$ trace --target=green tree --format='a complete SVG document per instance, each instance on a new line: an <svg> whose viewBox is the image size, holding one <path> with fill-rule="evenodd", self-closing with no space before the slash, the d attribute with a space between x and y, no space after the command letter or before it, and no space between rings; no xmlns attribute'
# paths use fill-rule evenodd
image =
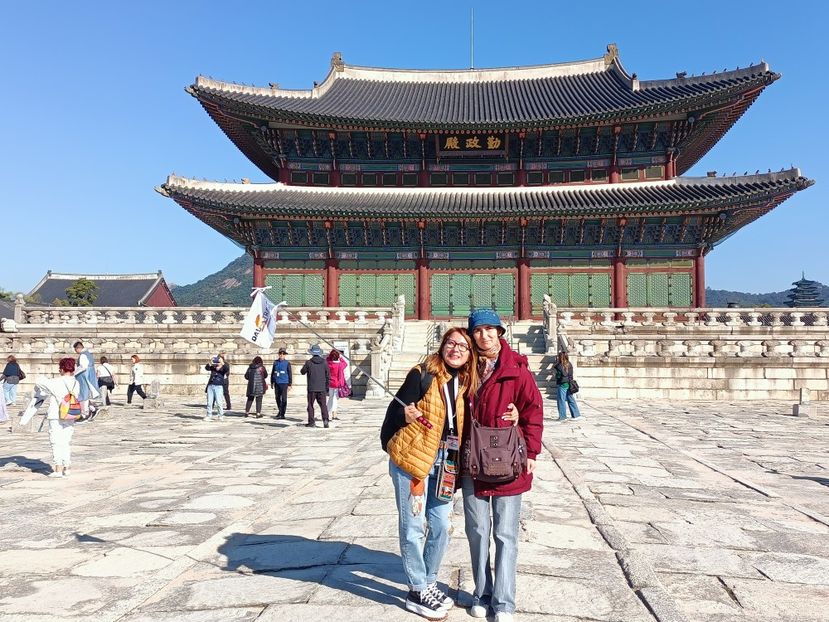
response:
<svg viewBox="0 0 829 622"><path fill-rule="evenodd" d="M7 291L1 288L0 289L0 300L11 300L15 297L14 296L13 292Z"/></svg>
<svg viewBox="0 0 829 622"><path fill-rule="evenodd" d="M99 290L98 286L91 280L84 278L80 278L65 290L67 297L68 304L71 306L85 306L83 307L93 306L97 298Z"/></svg>

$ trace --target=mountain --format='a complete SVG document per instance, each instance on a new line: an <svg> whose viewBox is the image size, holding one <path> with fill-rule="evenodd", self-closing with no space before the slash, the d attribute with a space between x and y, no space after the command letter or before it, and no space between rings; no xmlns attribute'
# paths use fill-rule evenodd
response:
<svg viewBox="0 0 829 622"><path fill-rule="evenodd" d="M759 294L706 288L706 304L710 307L727 307L729 303L735 303L740 307L756 307L760 306L783 307L788 307L788 295L791 289L778 292L764 293ZM818 292L823 302L822 306L829 306L829 287L819 283Z"/></svg>
<svg viewBox="0 0 829 622"><path fill-rule="evenodd" d="M247 254L243 254L219 271L195 283L171 288L174 297L178 305L183 306L250 306L250 294L253 281L252 268L252 260Z"/></svg>
<svg viewBox="0 0 829 622"><path fill-rule="evenodd" d="M221 270L193 284L173 287L173 295L180 306L248 306L250 302L250 292L252 285L252 261L248 255L244 254ZM762 306L783 307L787 306L787 298L789 290L767 293L750 293L706 288L706 304L711 307L725 307L730 303L735 303L741 307L751 307ZM825 306L829 306L829 287L819 284L819 292Z"/></svg>

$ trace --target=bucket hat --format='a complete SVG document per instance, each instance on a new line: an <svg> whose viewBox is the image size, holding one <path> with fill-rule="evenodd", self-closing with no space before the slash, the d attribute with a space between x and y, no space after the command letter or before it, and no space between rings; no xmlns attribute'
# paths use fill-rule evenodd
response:
<svg viewBox="0 0 829 622"><path fill-rule="evenodd" d="M473 311L468 317L468 332L471 336L476 327L483 326L497 327L500 336L504 334L505 330L497 313L492 309L478 309Z"/></svg>

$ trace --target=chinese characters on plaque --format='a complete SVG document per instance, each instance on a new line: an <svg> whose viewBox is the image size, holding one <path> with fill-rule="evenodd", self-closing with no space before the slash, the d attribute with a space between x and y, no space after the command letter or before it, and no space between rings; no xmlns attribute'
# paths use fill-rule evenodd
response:
<svg viewBox="0 0 829 622"><path fill-rule="evenodd" d="M507 145L506 133L478 133L476 134L449 134L436 136L438 151L442 156L457 154L464 155L497 154L505 154Z"/></svg>

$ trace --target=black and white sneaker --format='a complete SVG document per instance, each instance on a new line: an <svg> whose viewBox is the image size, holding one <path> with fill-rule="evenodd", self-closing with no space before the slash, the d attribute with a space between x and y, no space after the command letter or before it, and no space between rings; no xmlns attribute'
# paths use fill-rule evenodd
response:
<svg viewBox="0 0 829 622"><path fill-rule="evenodd" d="M406 609L429 620L438 621L446 618L448 609L442 605L440 601L431 592L428 588L420 592L414 591L409 591L405 605Z"/></svg>
<svg viewBox="0 0 829 622"><path fill-rule="evenodd" d="M445 593L439 588L436 582L431 584L427 587L426 591L431 593L435 599L439 602L444 609L451 609L454 605L454 601Z"/></svg>

